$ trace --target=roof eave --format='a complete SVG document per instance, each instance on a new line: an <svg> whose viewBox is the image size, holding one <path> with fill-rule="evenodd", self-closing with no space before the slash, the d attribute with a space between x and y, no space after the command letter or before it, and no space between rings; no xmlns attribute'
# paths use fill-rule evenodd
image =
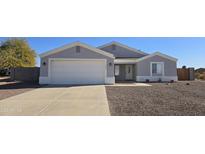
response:
<svg viewBox="0 0 205 154"><path fill-rule="evenodd" d="M48 56L52 54L57 53L66 49L68 49L76 46L80 46L91 50L92 51L94 51L98 53L106 56L111 58L115 58L113 54L107 52L96 48L86 44L79 42L73 42L75 43L71 43L58 48L56 48L52 50L50 50L46 52L39 55L41 59L42 58Z"/></svg>
<svg viewBox="0 0 205 154"><path fill-rule="evenodd" d="M145 60L154 56L159 56L170 60L173 61L177 62L178 59L175 58L164 54L159 52L156 52L154 53L138 59L135 61L138 62Z"/></svg>
<svg viewBox="0 0 205 154"><path fill-rule="evenodd" d="M102 48L115 44L113 45L118 45L119 46L130 50L131 51L144 55L149 55L149 54L138 50L134 48L128 46L120 43L118 42L112 41L112 42L102 45L96 48L102 49Z"/></svg>

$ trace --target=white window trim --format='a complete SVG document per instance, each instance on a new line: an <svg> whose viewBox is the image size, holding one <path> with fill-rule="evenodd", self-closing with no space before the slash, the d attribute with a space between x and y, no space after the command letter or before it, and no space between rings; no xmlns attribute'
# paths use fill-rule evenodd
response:
<svg viewBox="0 0 205 154"><path fill-rule="evenodd" d="M150 76L153 76L152 71L152 64L162 64L162 76L164 76L164 62L150 62Z"/></svg>

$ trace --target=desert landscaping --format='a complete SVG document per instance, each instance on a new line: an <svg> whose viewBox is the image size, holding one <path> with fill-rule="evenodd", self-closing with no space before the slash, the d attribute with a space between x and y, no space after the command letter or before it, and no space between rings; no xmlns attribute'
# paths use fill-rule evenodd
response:
<svg viewBox="0 0 205 154"><path fill-rule="evenodd" d="M120 87L110 86L106 86L106 90L110 109L111 115L120 116L194 116L196 115L201 116L205 115L205 81L181 81L174 83L151 83L152 86L146 87L128 87L124 86Z"/></svg>

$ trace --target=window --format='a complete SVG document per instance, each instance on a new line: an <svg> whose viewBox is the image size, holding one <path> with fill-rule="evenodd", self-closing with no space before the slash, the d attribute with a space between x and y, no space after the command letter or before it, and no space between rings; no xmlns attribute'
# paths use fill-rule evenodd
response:
<svg viewBox="0 0 205 154"><path fill-rule="evenodd" d="M152 74L159 75L163 75L163 63L159 62L153 62L152 65Z"/></svg>
<svg viewBox="0 0 205 154"><path fill-rule="evenodd" d="M119 65L115 65L115 76L118 76L120 73L120 66Z"/></svg>
<svg viewBox="0 0 205 154"><path fill-rule="evenodd" d="M158 64L154 63L152 65L152 72L153 74L157 74L157 65Z"/></svg>

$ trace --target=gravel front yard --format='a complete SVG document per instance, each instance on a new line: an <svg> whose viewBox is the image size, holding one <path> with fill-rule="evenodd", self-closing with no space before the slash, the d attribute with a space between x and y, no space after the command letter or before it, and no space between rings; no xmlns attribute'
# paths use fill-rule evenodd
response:
<svg viewBox="0 0 205 154"><path fill-rule="evenodd" d="M29 91L40 87L40 85L32 83L28 83L16 82L11 82L7 81L10 79L1 79L0 77L0 100L13 96Z"/></svg>
<svg viewBox="0 0 205 154"><path fill-rule="evenodd" d="M150 87L124 87L110 86L106 86L106 89L111 115L119 115L119 116L123 115L128 116L132 115L143 116L153 116L157 115L162 116L160 115L167 116L182 116L205 115L205 82L194 81L192 82L180 82L168 84L164 83L152 83ZM190 85L186 85L186 83L190 83Z"/></svg>

